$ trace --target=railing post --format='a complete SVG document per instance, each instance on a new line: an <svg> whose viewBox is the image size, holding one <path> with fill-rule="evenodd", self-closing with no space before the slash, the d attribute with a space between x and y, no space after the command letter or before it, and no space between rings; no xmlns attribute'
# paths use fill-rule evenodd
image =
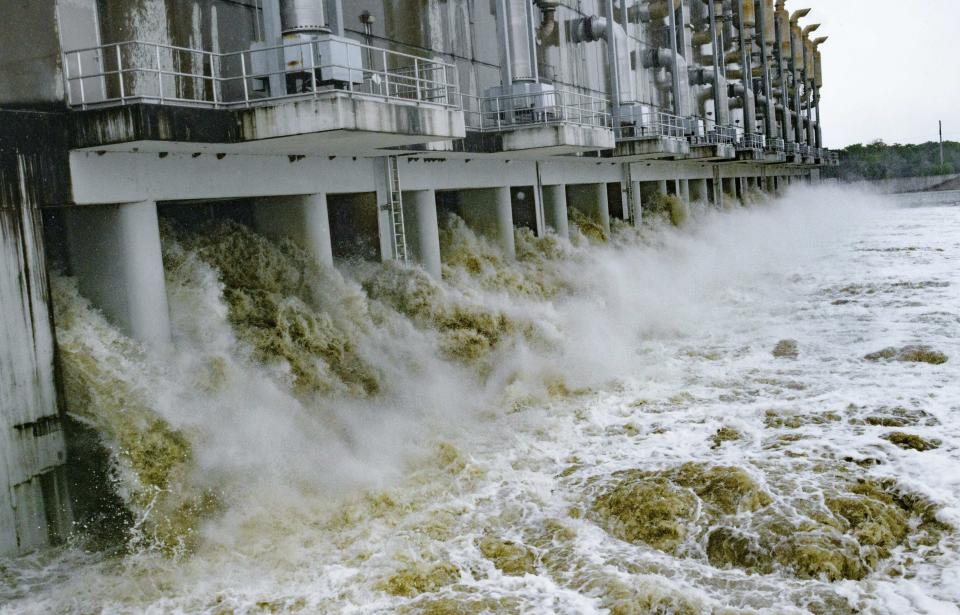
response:
<svg viewBox="0 0 960 615"><path fill-rule="evenodd" d="M79 50L75 55L78 67L79 87L80 91L81 103L81 108L86 109L85 91L81 57Z"/></svg>
<svg viewBox="0 0 960 615"><path fill-rule="evenodd" d="M217 81L216 76L219 72L218 68L216 65L217 61L217 57L213 52L209 52L210 64L210 77L213 102L215 108L219 108L219 98L217 90Z"/></svg>
<svg viewBox="0 0 960 615"><path fill-rule="evenodd" d="M125 89L123 81L122 55L119 43L115 47L116 51L117 61L117 71L119 84L121 103L124 104L125 102Z"/></svg>
<svg viewBox="0 0 960 615"><path fill-rule="evenodd" d="M310 62L309 66L310 70L310 87L313 98L316 99L317 95L316 65L316 58L315 54L314 41L310 41L309 46L309 52Z"/></svg>
<svg viewBox="0 0 960 615"><path fill-rule="evenodd" d="M384 75L384 80L385 96L389 98L390 96L390 90L389 73L388 69L387 60L386 50L382 50L382 67Z"/></svg>
<svg viewBox="0 0 960 615"><path fill-rule="evenodd" d="M163 74L161 60L160 45L155 45L155 59L157 67L158 92L159 96L160 104L164 103Z"/></svg>
<svg viewBox="0 0 960 615"><path fill-rule="evenodd" d="M241 51L240 55L241 63L241 70L243 85L243 89L245 106L249 107L249 96L247 76L245 54L246 53Z"/></svg>
<svg viewBox="0 0 960 615"><path fill-rule="evenodd" d="M73 105L71 90L70 75L69 59L66 53L62 53L61 58L64 67L63 76L65 90L65 94L67 97L68 107Z"/></svg>
<svg viewBox="0 0 960 615"><path fill-rule="evenodd" d="M416 90L416 98L418 101L422 101L421 94L420 72L419 67L419 61L416 57L414 60L414 75Z"/></svg>

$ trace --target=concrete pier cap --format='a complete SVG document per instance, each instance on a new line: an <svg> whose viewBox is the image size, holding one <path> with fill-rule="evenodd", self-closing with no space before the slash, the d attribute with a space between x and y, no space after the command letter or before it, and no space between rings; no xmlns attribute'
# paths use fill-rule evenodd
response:
<svg viewBox="0 0 960 615"><path fill-rule="evenodd" d="M102 311L107 318L127 335L148 346L158 349L166 348L172 339L161 249L156 203L152 201L130 203L73 207L65 210L67 248L70 270L78 278L80 293Z"/></svg>

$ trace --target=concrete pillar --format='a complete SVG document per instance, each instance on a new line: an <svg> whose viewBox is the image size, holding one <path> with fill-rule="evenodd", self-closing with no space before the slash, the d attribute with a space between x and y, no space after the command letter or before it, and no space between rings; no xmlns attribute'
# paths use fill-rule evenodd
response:
<svg viewBox="0 0 960 615"><path fill-rule="evenodd" d="M403 202L405 229L409 256L421 265L429 273L438 279L442 278L438 220L437 215L436 195L434 190L403 192Z"/></svg>
<svg viewBox="0 0 960 615"><path fill-rule="evenodd" d="M657 183L657 193L664 196L668 194L668 188L666 180L658 180Z"/></svg>
<svg viewBox="0 0 960 615"><path fill-rule="evenodd" d="M74 207L64 210L67 228L67 249L71 271L78 278L80 292L126 334L148 346L163 347L170 343L170 323L156 205L153 201L135 203Z"/></svg>
<svg viewBox="0 0 960 615"><path fill-rule="evenodd" d="M690 202L690 181L686 179L678 180L679 188L678 193L680 197L683 202L689 204Z"/></svg>
<svg viewBox="0 0 960 615"><path fill-rule="evenodd" d="M515 258L515 244L510 187L505 187L495 188L465 190L461 195L463 217L468 226L476 232L496 241L508 258Z"/></svg>
<svg viewBox="0 0 960 615"><path fill-rule="evenodd" d="M566 185L547 185L543 186L543 202L545 222L547 227L562 237L569 238L569 229L567 208Z"/></svg>
<svg viewBox="0 0 960 615"><path fill-rule="evenodd" d="M707 179L696 179L689 181L689 191L692 202L708 202L708 196Z"/></svg>
<svg viewBox="0 0 960 615"><path fill-rule="evenodd" d="M275 241L289 239L315 258L316 262L324 266L333 266L333 261L327 199L325 194L313 194L264 198L258 199L254 206L254 225L258 232Z"/></svg>
<svg viewBox="0 0 960 615"><path fill-rule="evenodd" d="M733 178L723 178L721 182L721 190L724 195L736 196L735 181L737 181Z"/></svg>
<svg viewBox="0 0 960 615"><path fill-rule="evenodd" d="M590 219L600 225L606 237L610 236L610 228L609 204L606 183L593 184L567 185L567 198L569 206L574 207Z"/></svg>
<svg viewBox="0 0 960 615"><path fill-rule="evenodd" d="M637 181L631 181L630 197L629 201L630 217L634 226L641 226L643 217L642 206L643 199L641 186L641 182Z"/></svg>

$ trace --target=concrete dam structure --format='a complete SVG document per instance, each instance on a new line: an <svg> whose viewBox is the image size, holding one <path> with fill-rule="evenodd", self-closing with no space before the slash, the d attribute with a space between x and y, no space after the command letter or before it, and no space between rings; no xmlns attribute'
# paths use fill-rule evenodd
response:
<svg viewBox="0 0 960 615"><path fill-rule="evenodd" d="M493 242L508 260L516 254L515 229L569 236L575 220L587 220L606 238L615 219L637 227L647 215L671 208L677 222L692 202L719 209L738 206L756 192L775 194L794 182L819 182L821 167L838 164L836 155L823 147L820 117L822 37L782 0L278 0L8 0L0 33L0 311L0 555L22 554L62 540L71 530L73 517L63 419L72 404L58 380L48 266L75 278L79 294L146 352L162 353L173 342L160 232L168 216L185 223L221 216L237 219L267 239L292 241L325 268L350 258L408 263L441 278L441 218L454 213L473 231Z"/></svg>

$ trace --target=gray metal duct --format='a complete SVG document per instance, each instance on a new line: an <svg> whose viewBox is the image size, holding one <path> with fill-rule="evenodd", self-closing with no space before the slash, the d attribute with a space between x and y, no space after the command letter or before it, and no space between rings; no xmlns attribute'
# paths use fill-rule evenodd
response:
<svg viewBox="0 0 960 615"><path fill-rule="evenodd" d="M535 40L536 32L533 17L533 0L496 0L497 18L501 41L501 78L503 87L518 82L539 82Z"/></svg>
<svg viewBox="0 0 960 615"><path fill-rule="evenodd" d="M668 0L667 4L669 12L668 18L670 42L673 62L672 75L673 108L676 115L683 116L680 91L680 74L686 74L685 65L683 73L680 72L680 68L678 48L676 11L675 0ZM684 57L684 66L687 60Z"/></svg>
<svg viewBox="0 0 960 615"><path fill-rule="evenodd" d="M683 117L688 117L693 114L689 88L682 88L676 89L681 76L688 76L687 60L670 48L648 49L642 59L643 68L664 68L671 74L670 88L674 93L674 114Z"/></svg>
<svg viewBox="0 0 960 615"><path fill-rule="evenodd" d="M793 91L793 108L796 114L797 122L795 127L796 131L796 141L801 144L806 143L806 135L803 126L803 116L801 106L801 99L800 95L801 89L800 62L802 59L802 50L799 46L803 44L798 40L800 36L800 30L796 23L796 11L788 24L790 39L791 60Z"/></svg>
<svg viewBox="0 0 960 615"><path fill-rule="evenodd" d="M604 40L613 48L617 80L619 84L619 98L621 103L637 102L636 85L631 71L630 46L628 36L621 25L604 17L592 16L581 21L578 28L578 37L580 41L589 42Z"/></svg>
<svg viewBox="0 0 960 615"><path fill-rule="evenodd" d="M281 24L282 34L301 32L329 32L324 7L324 0L280 0Z"/></svg>
<svg viewBox="0 0 960 615"><path fill-rule="evenodd" d="M727 92L726 80L721 71L720 58L723 52L720 33L717 28L717 21L715 0L707 0L709 25L712 41L711 45L714 104L715 122L720 125L729 124L729 106Z"/></svg>
<svg viewBox="0 0 960 615"><path fill-rule="evenodd" d="M796 140L791 114L787 111L790 105L786 54L789 49L789 17L785 9L785 0L778 0L775 15L776 59L777 57L778 77L780 82L781 100L779 107L784 111L781 132L782 138L790 144Z"/></svg>
<svg viewBox="0 0 960 615"><path fill-rule="evenodd" d="M715 123L721 125L729 124L729 86L726 78L718 72L708 67L691 66L688 72L691 85L703 85L710 86L706 93L701 95L699 102L704 102L708 99L713 99L714 103Z"/></svg>
<svg viewBox="0 0 960 615"><path fill-rule="evenodd" d="M768 138L773 138L777 130L773 96L771 92L770 61L768 53L768 43L767 15L769 11L768 0L756 0L757 19L759 24L759 35L760 57L762 65L763 89L763 103L765 107L765 114L766 134Z"/></svg>
<svg viewBox="0 0 960 615"><path fill-rule="evenodd" d="M752 41L752 25L749 21L753 19L753 0L738 0L738 40L740 55L741 80L743 89L744 129L746 134L757 134L755 101L752 83L751 53Z"/></svg>

